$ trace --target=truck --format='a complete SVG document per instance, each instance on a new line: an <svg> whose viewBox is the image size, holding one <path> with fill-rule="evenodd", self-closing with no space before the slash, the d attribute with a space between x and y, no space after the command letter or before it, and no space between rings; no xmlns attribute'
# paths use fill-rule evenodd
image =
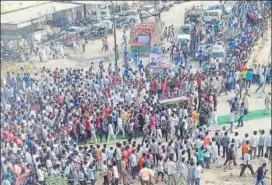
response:
<svg viewBox="0 0 272 185"><path fill-rule="evenodd" d="M219 63L219 65L221 65L225 63L226 61L227 54L226 53L226 49L223 42L216 42L212 47L211 55L211 59L216 58L214 59L218 59Z"/></svg>
<svg viewBox="0 0 272 185"><path fill-rule="evenodd" d="M204 11L203 6L194 6L190 9L186 9L184 17L184 23L187 24L187 23L189 24L193 23L200 24L202 20L202 16Z"/></svg>

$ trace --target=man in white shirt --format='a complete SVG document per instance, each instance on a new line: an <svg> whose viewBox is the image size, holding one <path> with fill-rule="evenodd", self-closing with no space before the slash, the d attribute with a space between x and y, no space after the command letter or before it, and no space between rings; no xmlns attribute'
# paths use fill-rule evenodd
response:
<svg viewBox="0 0 272 185"><path fill-rule="evenodd" d="M30 153L28 149L27 150L25 154L26 159L28 163L32 165L33 163L33 161Z"/></svg>
<svg viewBox="0 0 272 185"><path fill-rule="evenodd" d="M271 146L272 142L271 138L272 134L272 130L271 128L269 135L267 135L265 141L266 151L266 155L267 155L270 160L272 156L272 147Z"/></svg>
<svg viewBox="0 0 272 185"><path fill-rule="evenodd" d="M114 132L113 126L111 122L109 123L108 124L108 132L107 145L112 137L115 141L116 139Z"/></svg>
<svg viewBox="0 0 272 185"><path fill-rule="evenodd" d="M202 171L202 167L200 163L201 162L197 162L197 167L196 167L194 172L195 180L195 184L197 185L198 184L199 185L200 183L201 175Z"/></svg>
<svg viewBox="0 0 272 185"><path fill-rule="evenodd" d="M241 140L239 136L239 132L235 132L234 138L233 138L235 141L235 156L238 156L238 150L241 146Z"/></svg>
<svg viewBox="0 0 272 185"><path fill-rule="evenodd" d="M253 159L255 159L257 151L257 149L259 141L259 137L257 135L257 131L254 131L253 134L253 136L252 136L250 141L251 149L253 153L251 156L251 158L253 154Z"/></svg>
<svg viewBox="0 0 272 185"><path fill-rule="evenodd" d="M37 174L38 179L37 179L39 183L39 184L43 185L45 183L45 179L44 175L45 177L45 173L42 169L42 166L40 165L38 165Z"/></svg>
<svg viewBox="0 0 272 185"><path fill-rule="evenodd" d="M176 165L173 161L173 157L170 157L169 160L166 165L167 171L168 176L172 176L176 174L177 170Z"/></svg>
<svg viewBox="0 0 272 185"><path fill-rule="evenodd" d="M263 157L264 151L265 140L266 138L265 134L265 130L261 130L261 133L259 137L258 148L258 157Z"/></svg>
<svg viewBox="0 0 272 185"><path fill-rule="evenodd" d="M254 175L254 173L251 163L250 165L251 157L251 150L249 150L249 152L244 154L244 157L242 167L240 174L240 177L242 177L247 167L248 169L249 167L249 171L250 170L252 175Z"/></svg>
<svg viewBox="0 0 272 185"><path fill-rule="evenodd" d="M217 111L215 108L214 111L212 113L211 118L211 122L212 124L215 128L215 130L218 130L218 123L217 119L218 121Z"/></svg>
<svg viewBox="0 0 272 185"><path fill-rule="evenodd" d="M219 167L219 160L218 147L216 142L216 138L214 137L213 136L212 141L211 150L212 148L211 153L211 159L214 163L215 161L216 167Z"/></svg>
<svg viewBox="0 0 272 185"><path fill-rule="evenodd" d="M131 155L129 157L129 162L131 167L132 175L133 179L135 179L137 172L137 165L138 167L137 157L135 153L135 150L133 150Z"/></svg>
<svg viewBox="0 0 272 185"><path fill-rule="evenodd" d="M230 133L233 133L233 126L235 119L235 114L234 110L231 110L231 112L229 116L229 119L230 127L227 131L226 129L226 132L230 131Z"/></svg>
<svg viewBox="0 0 272 185"><path fill-rule="evenodd" d="M175 123L174 113L173 115L172 113L169 119L170 134L170 138L173 138L174 137L175 129L175 125L176 121Z"/></svg>
<svg viewBox="0 0 272 185"><path fill-rule="evenodd" d="M120 114L117 120L117 127L115 137L117 137L117 136L121 130L123 137L124 139L125 137L125 131L123 125L122 118L121 120Z"/></svg>
<svg viewBox="0 0 272 185"><path fill-rule="evenodd" d="M8 179L8 176L4 176L4 178L1 184L2 185L11 185L11 184Z"/></svg>

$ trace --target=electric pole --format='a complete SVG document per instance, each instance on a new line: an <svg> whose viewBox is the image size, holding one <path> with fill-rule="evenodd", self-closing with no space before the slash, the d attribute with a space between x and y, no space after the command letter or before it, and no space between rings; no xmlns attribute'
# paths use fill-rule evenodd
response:
<svg viewBox="0 0 272 185"><path fill-rule="evenodd" d="M160 17L162 11L160 9L159 11L158 5L158 1L154 1L154 7L155 13L154 11L155 20L155 24L156 40L156 44L158 48L161 48L161 32L162 26L161 22Z"/></svg>
<svg viewBox="0 0 272 185"><path fill-rule="evenodd" d="M116 31L115 16L115 5L113 1L112 4L112 9L113 23L113 27L114 41L114 49L115 63L115 68L117 73L118 69L117 71L118 68L117 62L117 45L116 41L117 43L116 38Z"/></svg>

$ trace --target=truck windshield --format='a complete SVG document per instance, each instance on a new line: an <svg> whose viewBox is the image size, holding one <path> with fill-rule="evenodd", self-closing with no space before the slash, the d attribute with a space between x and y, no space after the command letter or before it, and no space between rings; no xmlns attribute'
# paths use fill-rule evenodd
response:
<svg viewBox="0 0 272 185"><path fill-rule="evenodd" d="M224 58L224 56L223 52L213 52L211 55L212 58L215 58L213 57L218 58Z"/></svg>

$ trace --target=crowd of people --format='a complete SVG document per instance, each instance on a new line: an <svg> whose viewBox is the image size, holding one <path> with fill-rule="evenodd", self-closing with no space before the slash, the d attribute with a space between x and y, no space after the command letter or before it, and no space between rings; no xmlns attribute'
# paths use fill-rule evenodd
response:
<svg viewBox="0 0 272 185"><path fill-rule="evenodd" d="M138 179L144 185L166 180L174 185L178 176L180 181L184 181L189 185L200 185L203 168L226 166L230 169L232 164L236 165L241 149L243 161L240 177L244 174L246 168L250 169L252 174L256 173L251 165L251 160L262 158L264 162L262 166L256 170L257 178L257 184L263 183L267 165L272 157L271 135L272 131L262 130L247 134L243 137L236 130L233 135L234 123L238 118L238 127L243 125L243 119L250 110L248 103L250 83L258 83L260 87L264 87L266 73L270 74L271 67L256 66L256 72L246 69L244 60L237 60L235 64L229 67L223 68L216 67L212 70L204 72L201 70L195 73L179 64L183 61L178 61L177 69L170 69L161 75L155 76L146 69L141 62L137 69L116 69L110 64L106 67L102 60L96 70L93 63L88 70L80 69L65 69L57 68L53 70L44 68L38 73L31 75L25 72L23 68L18 74L8 72L5 78L1 78L1 157L2 185L9 185L36 182L40 184L46 184L47 177L65 176L71 184L96 184L97 180L103 178L103 185L130 184ZM218 96L223 92L230 93L234 91L235 97L230 100L230 114L229 119L230 127L226 126L219 130L217 110ZM187 97L184 104L175 103L166 106L159 101L180 96ZM271 99L270 95L265 97L266 113L270 113ZM220 164L220 157L225 158L225 164ZM122 142L111 142L122 138Z"/></svg>

